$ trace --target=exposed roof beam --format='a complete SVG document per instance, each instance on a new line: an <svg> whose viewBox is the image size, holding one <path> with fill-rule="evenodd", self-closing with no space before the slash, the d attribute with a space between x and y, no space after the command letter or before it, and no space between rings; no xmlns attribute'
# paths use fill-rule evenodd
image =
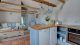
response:
<svg viewBox="0 0 80 45"><path fill-rule="evenodd" d="M27 10L23 10L11 8L0 8L0 11L4 11L11 12L17 12L21 13L21 11L25 12Z"/></svg>
<svg viewBox="0 0 80 45"><path fill-rule="evenodd" d="M31 11L23 10L12 8L0 8L0 11L12 12L23 13L37 13L37 11Z"/></svg>
<svg viewBox="0 0 80 45"><path fill-rule="evenodd" d="M16 4L9 2L1 1L0 3L10 4L13 5L21 7L30 8L34 9L38 9L39 8L30 7L32 6L22 5Z"/></svg>
<svg viewBox="0 0 80 45"><path fill-rule="evenodd" d="M56 7L56 5L46 1L42 0L33 0L40 3L45 4L49 6Z"/></svg>
<svg viewBox="0 0 80 45"><path fill-rule="evenodd" d="M60 2L65 3L65 0L59 0Z"/></svg>

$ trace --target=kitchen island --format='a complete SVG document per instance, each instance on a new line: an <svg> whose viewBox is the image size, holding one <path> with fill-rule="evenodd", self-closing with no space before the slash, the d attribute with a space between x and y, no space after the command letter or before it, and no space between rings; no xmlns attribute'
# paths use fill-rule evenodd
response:
<svg viewBox="0 0 80 45"><path fill-rule="evenodd" d="M30 30L30 45L56 45L57 43L57 26L56 26L53 24L46 25L42 25L36 24L38 25L33 25L30 27L27 28Z"/></svg>

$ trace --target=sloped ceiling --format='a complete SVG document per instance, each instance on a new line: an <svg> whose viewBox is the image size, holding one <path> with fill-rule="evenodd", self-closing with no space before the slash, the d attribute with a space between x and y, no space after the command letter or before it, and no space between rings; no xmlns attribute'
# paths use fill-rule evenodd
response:
<svg viewBox="0 0 80 45"><path fill-rule="evenodd" d="M21 1L25 4L23 5L28 5L32 7L39 8L40 8L40 4L39 3L32 0L23 0Z"/></svg>
<svg viewBox="0 0 80 45"><path fill-rule="evenodd" d="M43 3L41 4L45 4L49 6L55 7L57 7L55 6L59 4L59 0L22 0L22 2L26 5L32 6L33 7L40 8L40 4Z"/></svg>
<svg viewBox="0 0 80 45"><path fill-rule="evenodd" d="M21 0L14 0L16 1L12 0L0 0L3 1L8 2L16 4L21 4Z"/></svg>
<svg viewBox="0 0 80 45"><path fill-rule="evenodd" d="M56 7L56 5L48 1L42 0L33 0L42 4L43 4L54 7Z"/></svg>
<svg viewBox="0 0 80 45"><path fill-rule="evenodd" d="M44 0L46 1L56 5L58 2L58 0Z"/></svg>
<svg viewBox="0 0 80 45"><path fill-rule="evenodd" d="M33 7L40 8L40 4L43 3L41 4L45 4L49 6L56 7L61 1L61 3L65 3L65 0L22 0L22 2L26 5L32 6Z"/></svg>
<svg viewBox="0 0 80 45"><path fill-rule="evenodd" d="M40 4L42 3L48 5L49 6L56 7L56 5L58 5L60 1L63 2L65 1L63 0L15 0L16 1L10 0L2 0L0 1L5 1L17 4L20 4L21 2L21 1L25 4L24 5L32 6L30 7L40 8L41 7ZM39 3L40 1L41 3ZM38 2L37 3L37 1L38 1Z"/></svg>

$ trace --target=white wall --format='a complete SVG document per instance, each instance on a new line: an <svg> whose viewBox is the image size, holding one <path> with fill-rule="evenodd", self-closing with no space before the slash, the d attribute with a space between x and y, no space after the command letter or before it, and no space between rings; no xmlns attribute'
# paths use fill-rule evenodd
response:
<svg viewBox="0 0 80 45"><path fill-rule="evenodd" d="M28 16L28 26L34 25L36 21L36 18L35 20L36 16L35 14L27 14Z"/></svg>
<svg viewBox="0 0 80 45"><path fill-rule="evenodd" d="M12 12L0 12L0 22L4 23L5 22L20 22L21 14L20 13Z"/></svg>
<svg viewBox="0 0 80 45"><path fill-rule="evenodd" d="M58 19L64 23L62 24L75 25L80 25L80 0L69 0L64 6L62 10L59 14Z"/></svg>
<svg viewBox="0 0 80 45"><path fill-rule="evenodd" d="M51 16L49 17L53 20L55 20L56 13L55 15L56 11L56 9L50 6L44 5L42 5L43 8L39 11L42 13L40 13L38 22L41 24L46 24L44 23L48 24L47 23L45 20L46 15L47 16Z"/></svg>
<svg viewBox="0 0 80 45"><path fill-rule="evenodd" d="M5 11L1 12L0 10L0 22L20 22L21 14L22 13L10 12L3 12ZM7 4L2 3L1 5L0 3L0 8L8 8L19 9L20 11L21 7L13 5ZM16 4L21 4L21 1L19 0L0 0L3 1L10 2Z"/></svg>
<svg viewBox="0 0 80 45"><path fill-rule="evenodd" d="M20 8L22 7L13 5L9 4L1 3L0 6L0 8L9 8L18 9L22 9ZM14 0L16 1L12 0L0 0L2 1L9 2L15 4L19 4L20 6L21 2L20 0Z"/></svg>

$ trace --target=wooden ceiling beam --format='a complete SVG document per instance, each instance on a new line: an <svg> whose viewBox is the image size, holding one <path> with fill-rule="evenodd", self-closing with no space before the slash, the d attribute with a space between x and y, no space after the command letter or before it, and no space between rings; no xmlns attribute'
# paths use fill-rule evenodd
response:
<svg viewBox="0 0 80 45"><path fill-rule="evenodd" d="M11 12L19 12L20 14L21 10L10 8L0 8L0 11L4 11Z"/></svg>
<svg viewBox="0 0 80 45"><path fill-rule="evenodd" d="M11 8L0 8L0 11L8 12L12 12L23 13L37 13L37 11L30 11L17 9Z"/></svg>
<svg viewBox="0 0 80 45"><path fill-rule="evenodd" d="M1 1L0 3L3 3L13 5L21 7L30 8L34 9L38 9L39 8L30 7L32 6L22 5L16 4L9 2Z"/></svg>
<svg viewBox="0 0 80 45"><path fill-rule="evenodd" d="M65 3L65 0L59 0L60 2Z"/></svg>
<svg viewBox="0 0 80 45"><path fill-rule="evenodd" d="M45 4L49 6L56 7L56 5L46 1L42 0L33 0L40 3Z"/></svg>

